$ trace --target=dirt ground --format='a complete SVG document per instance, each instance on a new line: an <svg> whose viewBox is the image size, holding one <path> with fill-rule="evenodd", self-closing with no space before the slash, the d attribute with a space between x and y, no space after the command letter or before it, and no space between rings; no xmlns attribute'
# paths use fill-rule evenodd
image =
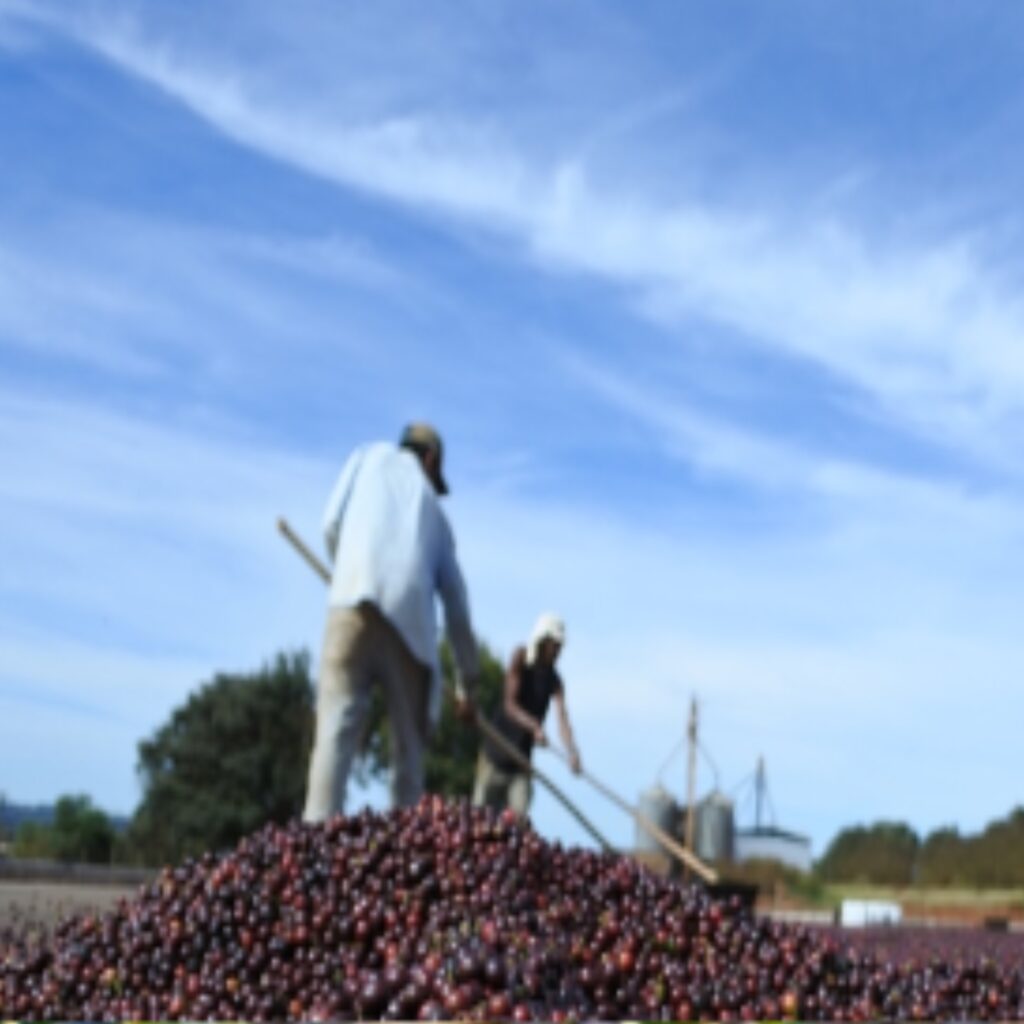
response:
<svg viewBox="0 0 1024 1024"><path fill-rule="evenodd" d="M12 927L18 929L24 926L52 928L59 920L68 915L82 913L100 913L114 908L119 899L133 897L138 891L138 886L121 886L96 884L6 881L0 881L0 929Z"/></svg>

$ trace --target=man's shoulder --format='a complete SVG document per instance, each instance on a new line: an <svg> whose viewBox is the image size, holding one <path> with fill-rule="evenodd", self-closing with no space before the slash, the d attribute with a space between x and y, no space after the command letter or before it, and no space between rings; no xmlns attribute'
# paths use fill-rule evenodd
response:
<svg viewBox="0 0 1024 1024"><path fill-rule="evenodd" d="M358 461L358 474L368 483L372 479L375 486L382 486L401 498L401 505L407 508L414 517L421 517L426 513L425 523L433 522L440 526L441 536L452 542L451 528L443 509L420 464L416 455L407 449L389 442L371 442L356 450L350 458Z"/></svg>
<svg viewBox="0 0 1024 1024"><path fill-rule="evenodd" d="M350 450L343 464L342 472L349 471L366 463L369 457L379 457L388 446L385 442L368 442L359 445Z"/></svg>
<svg viewBox="0 0 1024 1024"><path fill-rule="evenodd" d="M407 474L411 476L411 472L414 467L406 457L408 454L396 445L385 441L376 441L363 444L352 451L346 464L358 470L361 476L367 473L393 478Z"/></svg>
<svg viewBox="0 0 1024 1024"><path fill-rule="evenodd" d="M351 457L365 460L369 459L384 460L396 456L399 450L397 446L385 441L373 441L362 444L354 450Z"/></svg>
<svg viewBox="0 0 1024 1024"><path fill-rule="evenodd" d="M527 666L527 651L525 646L518 646L512 650L509 660L509 671L521 672Z"/></svg>
<svg viewBox="0 0 1024 1024"><path fill-rule="evenodd" d="M556 668L552 668L551 672L552 676L552 694L560 694L564 692L564 683L561 675Z"/></svg>

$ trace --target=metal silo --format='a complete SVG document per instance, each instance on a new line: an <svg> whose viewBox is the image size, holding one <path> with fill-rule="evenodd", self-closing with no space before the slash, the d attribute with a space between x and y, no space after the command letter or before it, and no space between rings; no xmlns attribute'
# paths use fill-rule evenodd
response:
<svg viewBox="0 0 1024 1024"><path fill-rule="evenodd" d="M694 841L694 852L703 860L710 862L727 862L733 859L734 814L732 801L722 793L715 791L697 804Z"/></svg>
<svg viewBox="0 0 1024 1024"><path fill-rule="evenodd" d="M680 811L678 805L671 795L659 784L641 792L637 808L641 815L670 835L674 835L678 826ZM635 835L635 849L639 852L662 853L661 846L647 831L637 824Z"/></svg>

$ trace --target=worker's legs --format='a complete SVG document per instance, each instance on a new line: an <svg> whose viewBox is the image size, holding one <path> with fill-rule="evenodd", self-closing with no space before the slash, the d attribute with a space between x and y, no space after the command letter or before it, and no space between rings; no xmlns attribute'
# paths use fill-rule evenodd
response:
<svg viewBox="0 0 1024 1024"><path fill-rule="evenodd" d="M372 676L370 658L371 648L365 608L331 608L325 628L318 679L315 738L310 762L303 820L318 823L343 810L349 773L369 707Z"/></svg>
<svg viewBox="0 0 1024 1024"><path fill-rule="evenodd" d="M518 772L511 777L508 787L508 806L519 815L525 817L528 813L532 796L532 787L531 776L524 772Z"/></svg>
<svg viewBox="0 0 1024 1024"><path fill-rule="evenodd" d="M486 784L487 773L486 760L482 751L479 751L475 768L473 791L472 790L471 802L473 806L478 807L485 806Z"/></svg>
<svg viewBox="0 0 1024 1024"><path fill-rule="evenodd" d="M391 799L393 807L411 806L419 800L424 790L424 760L429 731L429 701L431 682L431 670L416 659L393 624L375 608L371 608L374 676L383 684L391 729L392 758Z"/></svg>
<svg viewBox="0 0 1024 1024"><path fill-rule="evenodd" d="M473 806L487 807L500 812L510 805L510 788L513 778L511 774L503 771L494 765L482 750L478 757L477 768L474 783Z"/></svg>
<svg viewBox="0 0 1024 1024"><path fill-rule="evenodd" d="M481 750L477 759L472 798L472 806L501 809L505 806L500 785L497 785L497 770Z"/></svg>

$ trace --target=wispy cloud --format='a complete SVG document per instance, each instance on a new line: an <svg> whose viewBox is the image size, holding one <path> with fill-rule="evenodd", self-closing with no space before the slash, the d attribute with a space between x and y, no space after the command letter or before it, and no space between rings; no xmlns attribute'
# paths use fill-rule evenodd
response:
<svg viewBox="0 0 1024 1024"><path fill-rule="evenodd" d="M597 190L585 164L557 160L539 164L491 127L445 114L396 112L366 120L359 110L320 111L314 102L300 105L272 80L255 81L229 58L200 60L125 24L81 19L65 23L82 41L125 70L157 86L236 141L339 184L499 232L520 242L536 259L555 268L597 275L632 288L637 306L680 325L696 314L741 331L757 343L819 364L873 396L896 422L1014 464L1024 395L1024 355L1017 341L1024 330L1024 308L985 254L984 236L901 237L845 222L820 210L809 216L771 203L735 211L687 201L686 196L655 206L627 186Z"/></svg>
<svg viewBox="0 0 1024 1024"><path fill-rule="evenodd" d="M130 736L133 730L144 730L169 712L188 690L200 682L208 669L201 660L158 658L90 642L60 640L52 630L28 629L7 619L4 672L0 684L0 696L9 703L51 709L66 708L71 717L81 714L91 718L100 718Z"/></svg>
<svg viewBox="0 0 1024 1024"><path fill-rule="evenodd" d="M81 405L7 394L0 426L6 454L3 493L4 602L9 619L30 624L37 615L62 623L61 635L102 644L107 633L124 647L199 658L237 650L255 658L269 636L280 635L312 609L285 562L273 529L275 517L296 507L313 518L335 469L286 452L274 453L234 435L225 423L169 428L132 415L96 411ZM238 601L239 586L257 588L263 599L243 608ZM290 600L295 610L282 618Z"/></svg>
<svg viewBox="0 0 1024 1024"><path fill-rule="evenodd" d="M346 340L329 308L340 292L386 294L394 304L430 301L429 287L376 255L361 241L334 233L315 235L252 233L139 216L119 215L68 204L56 225L8 228L8 244L0 244L0 345L65 358L131 377L166 373L186 355L213 363L214 346L222 359L229 348L251 353L255 345L271 351L287 336L294 351L326 337L342 348ZM328 295L327 304L307 301L309 294ZM294 275L293 280L281 280L282 270Z"/></svg>
<svg viewBox="0 0 1024 1024"><path fill-rule="evenodd" d="M298 572L273 527L280 512L308 530L335 470L304 457L254 446L222 423L217 430L155 424L146 417L7 392L0 423L4 459L0 591L0 619L5 655L0 675L0 744L5 752L5 789L40 798L90 783L120 810L129 810L136 797L133 775L136 742L156 728L196 685L220 671L253 669L279 649L316 646L324 595ZM60 754L38 766L39 734L59 743Z"/></svg>
<svg viewBox="0 0 1024 1024"><path fill-rule="evenodd" d="M5 51L14 54L23 54L34 49L38 41L38 35L24 19L31 13L30 7L15 0L0 0L0 53Z"/></svg>
<svg viewBox="0 0 1024 1024"><path fill-rule="evenodd" d="M104 325L112 320L150 320L157 312L150 303L106 278L97 278L81 267L62 268L35 262L23 253L0 247L0 340L8 347L26 348L38 352L47 352L134 376L158 373L160 360L113 336L102 338Z"/></svg>
<svg viewBox="0 0 1024 1024"><path fill-rule="evenodd" d="M818 447L814 437L774 437L766 430L745 429L688 406L684 400L668 398L655 383L640 385L618 370L614 371L591 358L565 348L559 359L571 377L647 428L654 442L668 455L709 476L731 480L796 502L812 498L827 500L833 512L832 524L873 512L879 522L891 521L894 514L906 520L914 517L947 523L958 522L963 535L984 531L1011 531L1020 514L1020 497L1012 487L988 491L968 488L955 475L887 467L875 461L844 459Z"/></svg>

